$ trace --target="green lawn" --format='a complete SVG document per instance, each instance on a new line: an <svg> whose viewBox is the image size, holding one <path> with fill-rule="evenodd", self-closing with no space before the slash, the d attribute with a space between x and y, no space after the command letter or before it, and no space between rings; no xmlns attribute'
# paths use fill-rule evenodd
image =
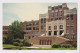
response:
<svg viewBox="0 0 80 53"><path fill-rule="evenodd" d="M3 44L3 47L16 47L16 46L9 44Z"/></svg>
<svg viewBox="0 0 80 53"><path fill-rule="evenodd" d="M43 48L33 49L21 48L21 50L76 50L78 48ZM3 49L6 50L19 50L19 48L13 48L11 49Z"/></svg>
<svg viewBox="0 0 80 53"><path fill-rule="evenodd" d="M77 48L72 47L70 48L39 48L36 50L77 50Z"/></svg>
<svg viewBox="0 0 80 53"><path fill-rule="evenodd" d="M23 46L21 49L21 50L77 50L78 49L74 47L68 48L41 48L33 49L23 48L27 46ZM16 46L8 44L3 44L3 48L14 47L18 47L20 46ZM9 49L3 49L6 50L20 50L20 49L21 48L13 48Z"/></svg>

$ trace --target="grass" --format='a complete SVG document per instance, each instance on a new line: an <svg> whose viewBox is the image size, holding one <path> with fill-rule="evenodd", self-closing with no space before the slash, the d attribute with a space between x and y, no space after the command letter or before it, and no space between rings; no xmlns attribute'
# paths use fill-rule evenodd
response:
<svg viewBox="0 0 80 53"><path fill-rule="evenodd" d="M21 46L21 50L76 50L78 49L74 47L68 48L62 48L64 47L58 48L42 48L32 49L24 48L27 46L23 46L22 48ZM8 44L3 44L3 48L12 47L19 47L17 46L16 46ZM5 50L20 50L20 48L12 48L10 49L2 49Z"/></svg>
<svg viewBox="0 0 80 53"><path fill-rule="evenodd" d="M33 49L21 48L21 50L76 50L78 48L43 48ZM3 49L6 50L19 50L19 48L13 48L11 49Z"/></svg>
<svg viewBox="0 0 80 53"><path fill-rule="evenodd" d="M16 46L9 44L3 44L3 47L16 47Z"/></svg>
<svg viewBox="0 0 80 53"><path fill-rule="evenodd" d="M69 48L39 48L36 50L77 50L77 48L73 47Z"/></svg>

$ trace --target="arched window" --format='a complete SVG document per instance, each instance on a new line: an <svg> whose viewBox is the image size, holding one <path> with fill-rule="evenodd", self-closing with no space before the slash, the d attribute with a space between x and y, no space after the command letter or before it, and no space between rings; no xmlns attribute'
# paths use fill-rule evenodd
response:
<svg viewBox="0 0 80 53"><path fill-rule="evenodd" d="M63 29L63 25L60 25L60 29Z"/></svg>
<svg viewBox="0 0 80 53"><path fill-rule="evenodd" d="M51 30L51 26L50 25L48 29Z"/></svg>

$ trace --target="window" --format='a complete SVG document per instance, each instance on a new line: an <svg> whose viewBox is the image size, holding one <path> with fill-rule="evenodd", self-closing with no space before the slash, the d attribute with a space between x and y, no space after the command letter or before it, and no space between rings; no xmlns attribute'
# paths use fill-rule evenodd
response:
<svg viewBox="0 0 80 53"><path fill-rule="evenodd" d="M39 30L39 27L33 27L33 30Z"/></svg>
<svg viewBox="0 0 80 53"><path fill-rule="evenodd" d="M28 28L25 29L28 30Z"/></svg>
<svg viewBox="0 0 80 53"><path fill-rule="evenodd" d="M29 40L31 38L29 35Z"/></svg>
<svg viewBox="0 0 80 53"><path fill-rule="evenodd" d="M26 34L26 32L23 33Z"/></svg>
<svg viewBox="0 0 80 53"><path fill-rule="evenodd" d="M66 16L69 17L69 15Z"/></svg>
<svg viewBox="0 0 80 53"><path fill-rule="evenodd" d="M67 28L69 25L69 23L67 23Z"/></svg>
<svg viewBox="0 0 80 53"><path fill-rule="evenodd" d="M66 20L69 20L69 15L65 16L67 17Z"/></svg>
<svg viewBox="0 0 80 53"><path fill-rule="evenodd" d="M29 32L26 33L29 34Z"/></svg>
<svg viewBox="0 0 80 53"><path fill-rule="evenodd" d="M74 23L71 23L70 26L73 27L74 25Z"/></svg>
<svg viewBox="0 0 80 53"><path fill-rule="evenodd" d="M44 23L46 23L46 18L44 18Z"/></svg>
<svg viewBox="0 0 80 53"><path fill-rule="evenodd" d="M66 20L69 20L69 17L67 17Z"/></svg>
<svg viewBox="0 0 80 53"><path fill-rule="evenodd" d="M56 16L58 16L58 12L54 12L56 13Z"/></svg>
<svg viewBox="0 0 80 53"><path fill-rule="evenodd" d="M31 30L31 28L28 29Z"/></svg>
<svg viewBox="0 0 80 53"><path fill-rule="evenodd" d="M33 25L39 25L39 22L34 22Z"/></svg>
<svg viewBox="0 0 80 53"><path fill-rule="evenodd" d="M26 30L31 30L31 28L26 28Z"/></svg>
<svg viewBox="0 0 80 53"><path fill-rule="evenodd" d="M52 17L54 17L54 11L52 14Z"/></svg>
<svg viewBox="0 0 80 53"><path fill-rule="evenodd" d="M40 32L33 32L33 34L38 34Z"/></svg>
<svg viewBox="0 0 80 53"><path fill-rule="evenodd" d="M66 34L65 38L69 39L69 36L67 35Z"/></svg>
<svg viewBox="0 0 80 53"><path fill-rule="evenodd" d="M43 19L41 19L41 23L43 23Z"/></svg>
<svg viewBox="0 0 80 53"><path fill-rule="evenodd" d="M51 31L49 31L49 37L51 35Z"/></svg>
<svg viewBox="0 0 80 53"><path fill-rule="evenodd" d="M62 29L59 34L62 35L63 31Z"/></svg>
<svg viewBox="0 0 80 53"><path fill-rule="evenodd" d="M55 18L55 20L58 20L58 18Z"/></svg>
<svg viewBox="0 0 80 53"><path fill-rule="evenodd" d="M54 10L54 7L52 7L52 10Z"/></svg>
<svg viewBox="0 0 80 53"><path fill-rule="evenodd" d="M58 19L61 20L61 18Z"/></svg>
<svg viewBox="0 0 80 53"><path fill-rule="evenodd" d="M44 29L46 29L46 25L44 25Z"/></svg>
<svg viewBox="0 0 80 53"><path fill-rule="evenodd" d="M68 33L69 33L69 30L65 31Z"/></svg>
<svg viewBox="0 0 80 53"><path fill-rule="evenodd" d="M58 7L62 9L62 6L60 6Z"/></svg>
<svg viewBox="0 0 80 53"><path fill-rule="evenodd" d="M72 30L69 32L74 33L74 31Z"/></svg>
<svg viewBox="0 0 80 53"><path fill-rule="evenodd" d="M73 17L71 17L71 20L73 20Z"/></svg>
<svg viewBox="0 0 80 53"><path fill-rule="evenodd" d="M34 37L33 35L32 38Z"/></svg>
<svg viewBox="0 0 80 53"><path fill-rule="evenodd" d="M31 26L32 24L33 23L29 23L25 26Z"/></svg>
<svg viewBox="0 0 80 53"><path fill-rule="evenodd" d="M60 29L63 29L63 25L60 25Z"/></svg>
<svg viewBox="0 0 80 53"><path fill-rule="evenodd" d="M48 29L51 30L51 26L50 25Z"/></svg>
<svg viewBox="0 0 80 53"><path fill-rule="evenodd" d="M33 27L33 30L35 30L35 27Z"/></svg>
<svg viewBox="0 0 80 53"><path fill-rule="evenodd" d="M62 16L62 11L60 11L59 15Z"/></svg>
<svg viewBox="0 0 80 53"><path fill-rule="evenodd" d="M72 39L75 39L75 35L72 35Z"/></svg>
<svg viewBox="0 0 80 53"><path fill-rule="evenodd" d="M54 31L54 35L57 35L57 31Z"/></svg>
<svg viewBox="0 0 80 53"><path fill-rule="evenodd" d="M43 26L41 26L41 29L43 29Z"/></svg>
<svg viewBox="0 0 80 53"><path fill-rule="evenodd" d="M53 18L51 18L51 21L53 21Z"/></svg>
<svg viewBox="0 0 80 53"><path fill-rule="evenodd" d="M73 15L69 16L71 17L71 20L73 20Z"/></svg>
<svg viewBox="0 0 80 53"><path fill-rule="evenodd" d="M57 29L57 26L55 24L54 29Z"/></svg>

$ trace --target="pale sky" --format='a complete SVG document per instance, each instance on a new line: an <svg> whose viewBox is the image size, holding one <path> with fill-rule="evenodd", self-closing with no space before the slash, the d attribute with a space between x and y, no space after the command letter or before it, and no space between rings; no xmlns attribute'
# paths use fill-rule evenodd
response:
<svg viewBox="0 0 80 53"><path fill-rule="evenodd" d="M14 20L18 20L23 22L24 21L38 20L39 18L39 14L43 14L48 12L48 6L53 6L62 5L62 3L3 3L3 25L10 25ZM77 3L67 3L67 6L71 9L76 7L77 9Z"/></svg>

